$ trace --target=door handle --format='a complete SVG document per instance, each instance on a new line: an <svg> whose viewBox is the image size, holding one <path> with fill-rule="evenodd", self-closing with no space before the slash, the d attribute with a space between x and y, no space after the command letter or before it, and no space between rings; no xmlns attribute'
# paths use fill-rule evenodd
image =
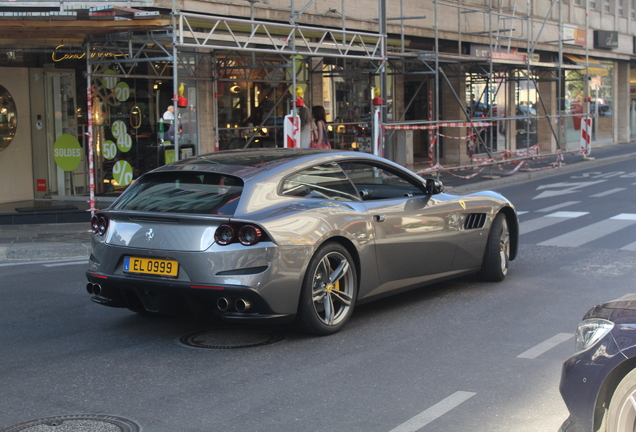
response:
<svg viewBox="0 0 636 432"><path fill-rule="evenodd" d="M373 218L375 222L384 222L386 219L386 215L374 215Z"/></svg>

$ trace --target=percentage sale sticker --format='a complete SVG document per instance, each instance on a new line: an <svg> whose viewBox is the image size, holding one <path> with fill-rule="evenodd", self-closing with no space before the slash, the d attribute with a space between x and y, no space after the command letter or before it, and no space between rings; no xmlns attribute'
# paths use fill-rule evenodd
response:
<svg viewBox="0 0 636 432"><path fill-rule="evenodd" d="M104 158L108 160L112 160L116 155L117 151L117 146L114 142L110 140L106 140L103 144L103 152Z"/></svg>
<svg viewBox="0 0 636 432"><path fill-rule="evenodd" d="M132 167L128 162L124 160L119 160L113 167L113 177L118 185L128 186L132 182L133 176L133 171Z"/></svg>
<svg viewBox="0 0 636 432"><path fill-rule="evenodd" d="M126 133L123 134L119 136L117 140L117 147L118 147L120 151L125 153L129 151L132 147L132 140L131 136Z"/></svg>
<svg viewBox="0 0 636 432"><path fill-rule="evenodd" d="M127 134L127 128L126 124L122 121L121 120L118 120L114 121L111 127L111 131L113 136L119 141L121 138L123 141L125 135Z"/></svg>
<svg viewBox="0 0 636 432"><path fill-rule="evenodd" d="M120 82L116 84L114 88L114 92L116 97L119 101L127 101L130 96L130 88L128 84L124 82Z"/></svg>

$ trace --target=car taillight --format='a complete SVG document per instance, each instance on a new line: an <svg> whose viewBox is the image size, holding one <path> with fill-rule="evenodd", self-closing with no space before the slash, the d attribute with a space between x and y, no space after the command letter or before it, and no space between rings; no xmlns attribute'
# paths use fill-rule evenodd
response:
<svg viewBox="0 0 636 432"><path fill-rule="evenodd" d="M235 229L230 225L224 224L219 226L216 231L214 237L216 242L221 245L228 245L233 242L235 235Z"/></svg>
<svg viewBox="0 0 636 432"><path fill-rule="evenodd" d="M107 217L103 215L94 215L91 220L91 224L92 232L99 235L104 235L108 229L109 221Z"/></svg>
<svg viewBox="0 0 636 432"><path fill-rule="evenodd" d="M214 236L217 244L225 246L237 241L243 245L248 246L254 245L266 237L261 229L255 225L247 224L223 224L217 228Z"/></svg>
<svg viewBox="0 0 636 432"><path fill-rule="evenodd" d="M258 227L251 225L246 225L239 229L238 238L241 244L248 246L253 245L259 242L262 236L262 231Z"/></svg>

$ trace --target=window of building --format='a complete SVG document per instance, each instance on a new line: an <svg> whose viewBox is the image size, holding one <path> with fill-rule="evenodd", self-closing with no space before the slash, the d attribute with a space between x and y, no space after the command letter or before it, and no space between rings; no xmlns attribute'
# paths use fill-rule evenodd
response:
<svg viewBox="0 0 636 432"><path fill-rule="evenodd" d="M4 150L11 143L16 131L17 123L17 112L15 103L10 93L2 86L0 86L0 151Z"/></svg>
<svg viewBox="0 0 636 432"><path fill-rule="evenodd" d="M597 5L596 0L589 0L589 9L592 10L597 10Z"/></svg>
<svg viewBox="0 0 636 432"><path fill-rule="evenodd" d="M631 0L631 2L630 15L632 20L636 20L636 0Z"/></svg>
<svg viewBox="0 0 636 432"><path fill-rule="evenodd" d="M624 11L624 0L618 0L617 7L618 11L618 15L619 17L623 17L625 16Z"/></svg>
<svg viewBox="0 0 636 432"><path fill-rule="evenodd" d="M613 13L612 2L611 0L603 0L603 9L604 13Z"/></svg>

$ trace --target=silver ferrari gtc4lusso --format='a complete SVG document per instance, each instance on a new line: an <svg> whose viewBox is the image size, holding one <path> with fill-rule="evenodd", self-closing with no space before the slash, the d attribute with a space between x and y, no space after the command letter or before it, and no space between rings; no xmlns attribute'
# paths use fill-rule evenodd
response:
<svg viewBox="0 0 636 432"><path fill-rule="evenodd" d="M352 315L355 305L434 282L470 273L478 273L484 281L503 281L508 271L509 262L515 258L518 244L518 219L513 204L495 192L483 192L460 196L445 195L441 182L423 178L383 158L356 152L306 149L264 149L215 152L169 164L139 177L108 209L97 212L91 222L93 234L87 289L95 303L146 313L188 313L203 310L229 321L296 321L305 332L323 335L338 332Z"/></svg>

